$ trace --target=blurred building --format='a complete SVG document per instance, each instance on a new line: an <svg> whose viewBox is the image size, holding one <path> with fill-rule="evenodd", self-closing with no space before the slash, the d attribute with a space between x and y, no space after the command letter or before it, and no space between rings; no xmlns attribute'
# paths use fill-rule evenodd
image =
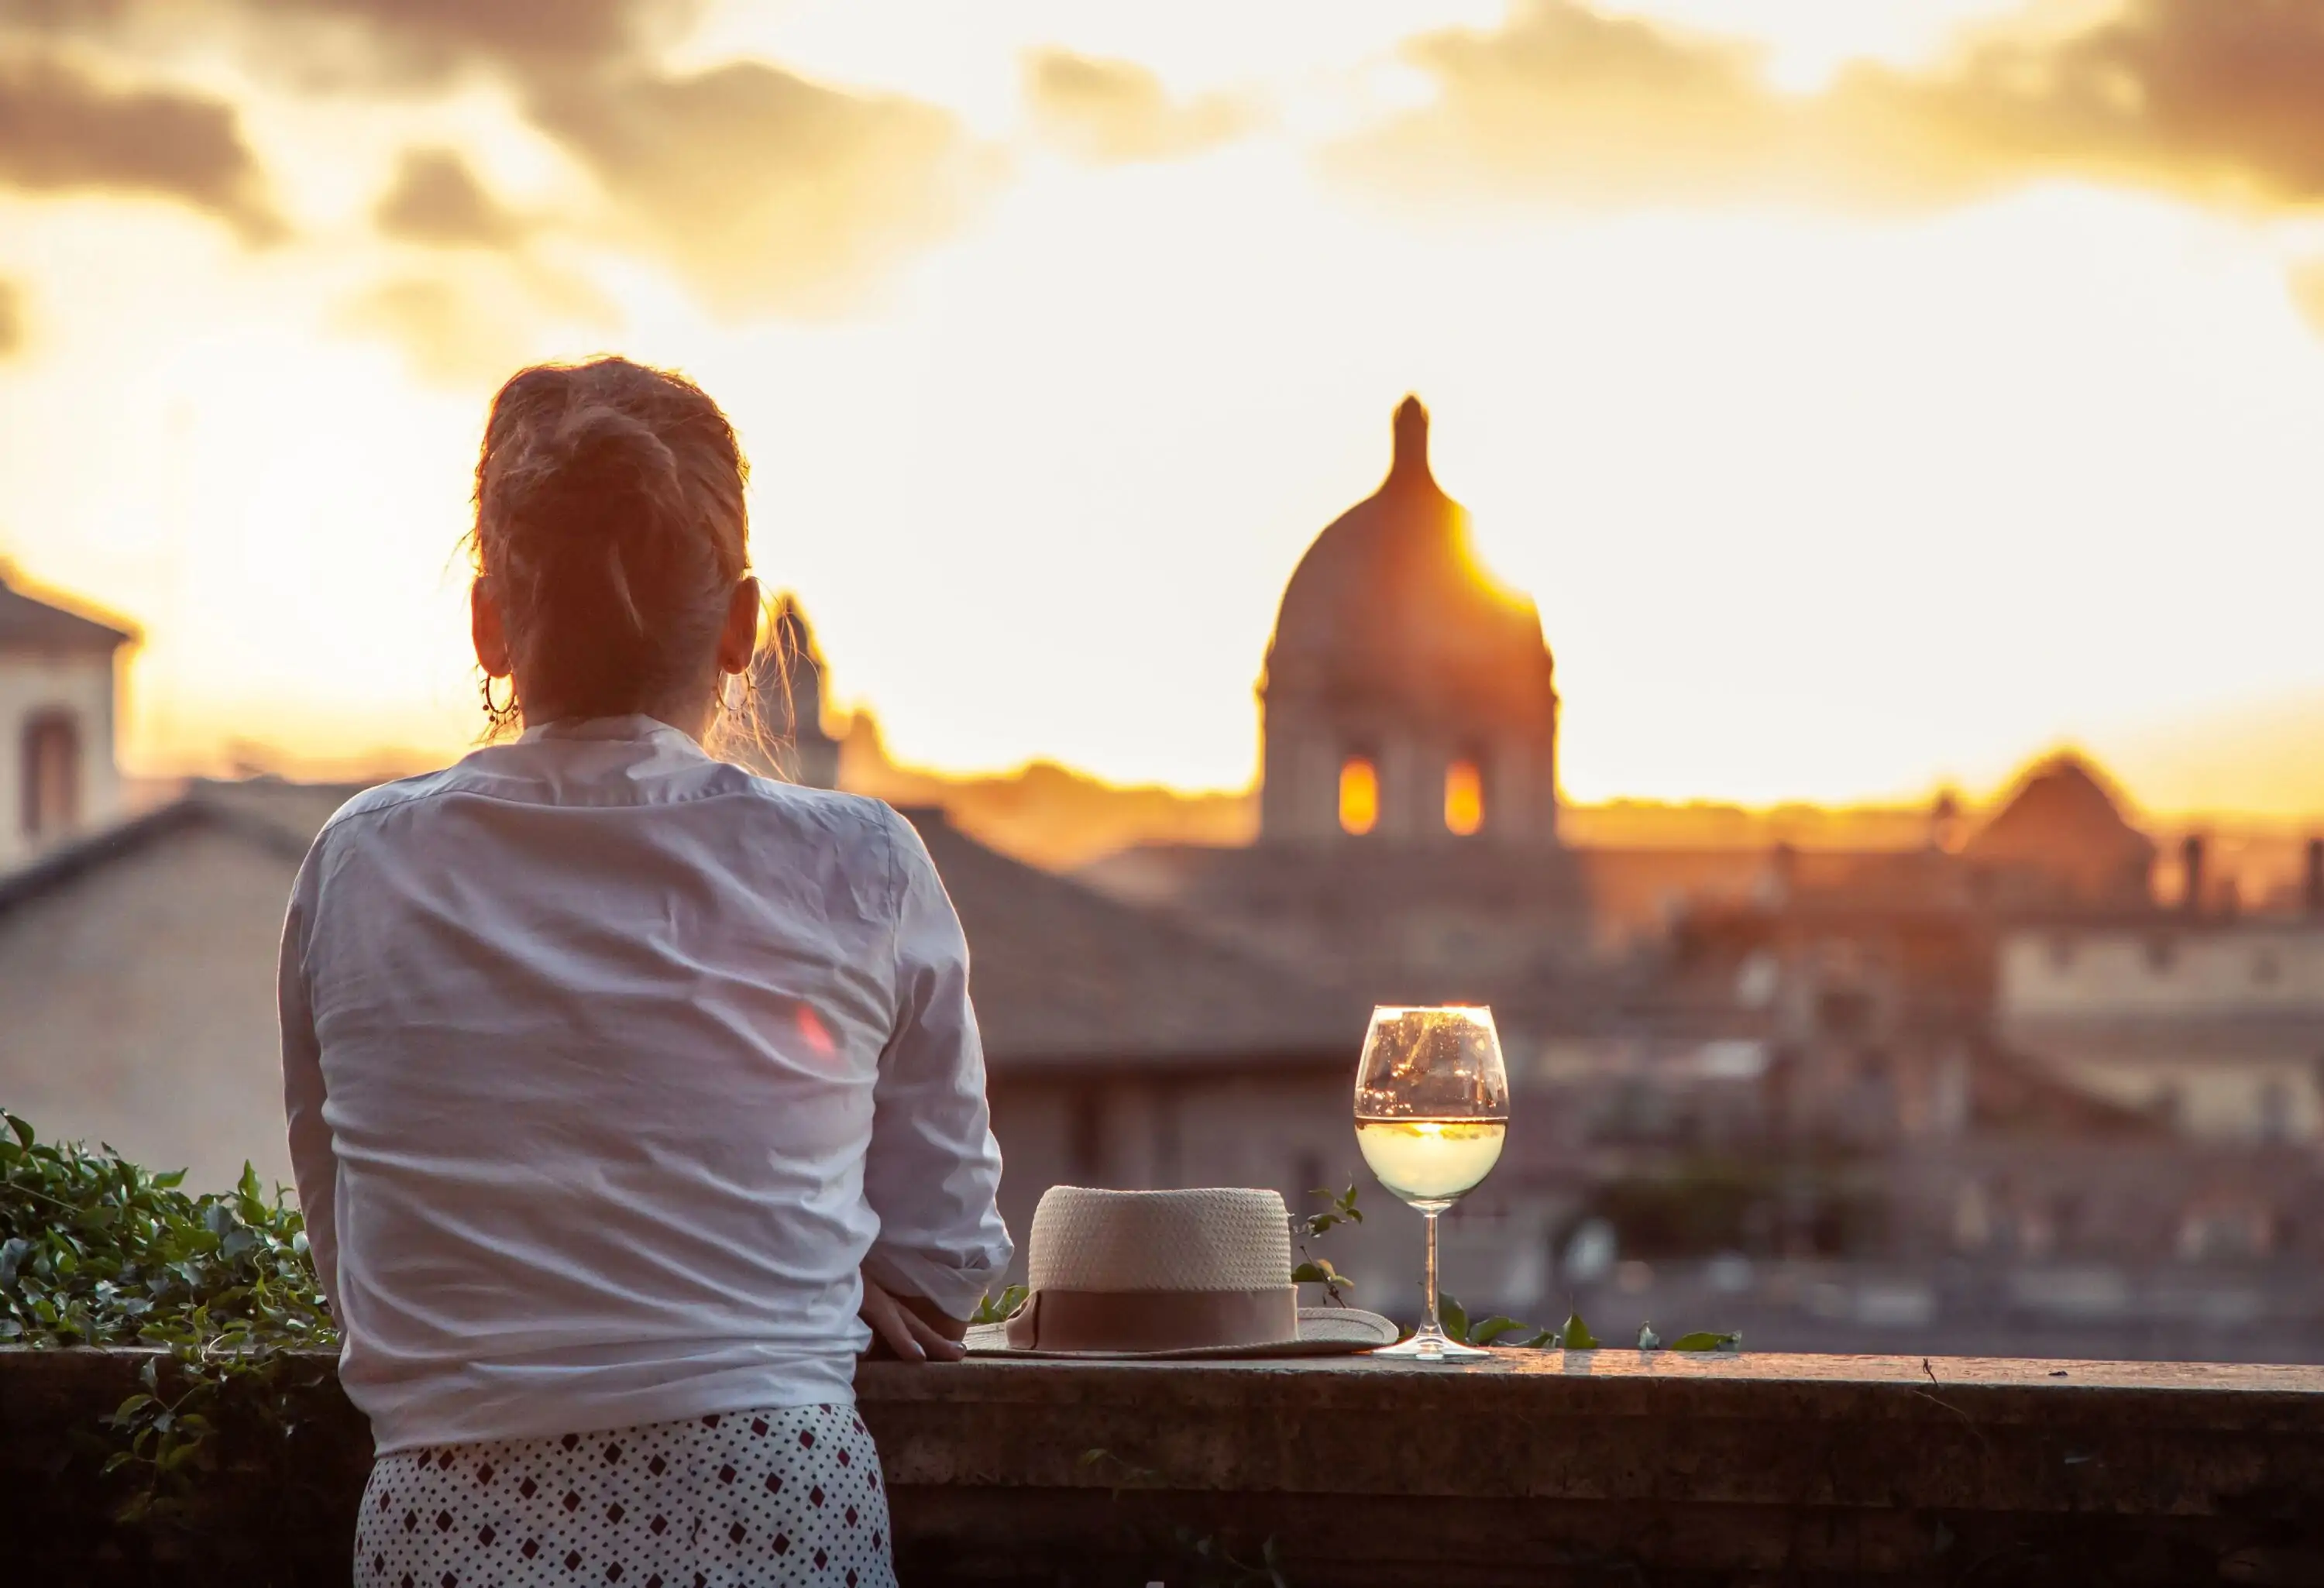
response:
<svg viewBox="0 0 2324 1588"><path fill-rule="evenodd" d="M2027 774L1997 814L1972 835L1962 847L1965 875L1979 900L2005 908L2041 906L2141 912L2152 905L2156 846L2125 817L2122 802L2087 762L2071 753L2052 757ZM1941 811L1937 822L1958 819Z"/></svg>
<svg viewBox="0 0 2324 1588"><path fill-rule="evenodd" d="M0 879L0 1100L51 1137L108 1141L125 1154L158 1168L186 1168L197 1189L224 1189L251 1160L264 1179L288 1181L278 1043L275 962L290 890L314 833L355 789L256 779L243 782L196 782L175 801L56 846Z"/></svg>
<svg viewBox="0 0 2324 1588"><path fill-rule="evenodd" d="M749 682L752 708L750 741L731 751L761 772L808 787L837 788L841 742L828 731L825 720L825 665L799 602L787 591L777 599L767 641L756 660Z"/></svg>
<svg viewBox="0 0 2324 1588"><path fill-rule="evenodd" d="M13 588L0 570L0 872L79 832L110 822L119 811L122 795L115 752L118 652L136 640L133 631Z"/></svg>
<svg viewBox="0 0 2324 1588"><path fill-rule="evenodd" d="M2016 924L2002 932L1997 949L1996 1036L2090 1094L2156 1114L2184 1134L2217 1141L2313 1142L2324 1137L2324 912L2263 918L2190 911L2116 919L2068 919Z"/></svg>

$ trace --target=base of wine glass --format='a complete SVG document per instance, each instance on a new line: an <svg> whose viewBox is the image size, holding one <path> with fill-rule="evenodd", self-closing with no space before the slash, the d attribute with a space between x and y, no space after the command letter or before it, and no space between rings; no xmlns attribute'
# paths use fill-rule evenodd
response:
<svg viewBox="0 0 2324 1588"><path fill-rule="evenodd" d="M1452 1341L1439 1329L1423 1328L1409 1338L1396 1344L1379 1348L1369 1353L1373 1356L1436 1363L1462 1362L1484 1359L1491 1353L1488 1351Z"/></svg>

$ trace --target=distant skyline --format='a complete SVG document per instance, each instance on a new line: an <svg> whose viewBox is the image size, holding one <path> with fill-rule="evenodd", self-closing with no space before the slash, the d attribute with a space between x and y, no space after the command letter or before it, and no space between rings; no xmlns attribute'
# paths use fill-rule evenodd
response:
<svg viewBox="0 0 2324 1588"><path fill-rule="evenodd" d="M1312 536L1378 484L1399 396L1430 403L1438 478L1468 506L1495 574L1536 596L1558 664L1571 797L1849 803L1992 791L2027 759L2070 743L2089 750L2149 812L2324 813L2324 9L2245 0L1687 0L1120 5L576 0L562 7L336 0L295 21L250 0L21 7L1 4L0 257L0 559L142 626L124 741L131 771L218 768L240 742L321 762L457 755L477 727L457 545L484 402L518 363L610 349L687 368L731 410L752 459L759 571L804 598L843 703L869 705L899 761L962 771L1052 759L1119 782L1231 789L1255 775L1254 687L1282 585Z"/></svg>

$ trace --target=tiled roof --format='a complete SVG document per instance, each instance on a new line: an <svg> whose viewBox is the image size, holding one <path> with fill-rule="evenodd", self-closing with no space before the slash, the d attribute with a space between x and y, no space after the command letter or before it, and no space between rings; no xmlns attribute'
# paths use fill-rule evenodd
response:
<svg viewBox="0 0 2324 1588"><path fill-rule="evenodd" d="M0 577L0 651L80 651L107 653L138 637L131 631L33 597L14 588Z"/></svg>
<svg viewBox="0 0 2324 1588"><path fill-rule="evenodd" d="M1316 1059L1344 1057L1351 1077L1370 1013L1368 1003L1174 922L1002 854L962 834L933 809L905 810L920 832L961 916L972 954L972 989L989 1053L996 1064L1056 1059L1153 1061L1297 1057Z"/></svg>
<svg viewBox="0 0 2324 1588"><path fill-rule="evenodd" d="M270 777L235 782L195 781L176 799L51 850L29 865L0 875L0 916L17 905L71 883L82 875L169 836L204 826L235 832L295 863L303 856L322 823L361 786L291 783Z"/></svg>

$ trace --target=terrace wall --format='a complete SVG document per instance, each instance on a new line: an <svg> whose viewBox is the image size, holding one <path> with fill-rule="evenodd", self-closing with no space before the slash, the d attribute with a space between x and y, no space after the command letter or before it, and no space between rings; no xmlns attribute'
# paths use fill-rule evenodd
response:
<svg viewBox="0 0 2324 1588"><path fill-rule="evenodd" d="M886 1459L901 1574L908 1584L1202 1583L1241 1581L1217 1556L1257 1562L1269 1539L1286 1582L1355 1588L1370 1584L2324 1583L2324 1369L1753 1354L1699 1357L1609 1350L1502 1353L1477 1367L1432 1369L1365 1361L1186 1365L980 1362L930 1368L868 1364L859 1376L860 1404ZM133 1386L139 1353L0 1351L0 1581L67 1584L345 1583L353 1515L368 1460L368 1434L320 1362L289 1477L229 1470L205 1480L221 1490L272 1484L186 1534L115 1525L91 1433Z"/></svg>

